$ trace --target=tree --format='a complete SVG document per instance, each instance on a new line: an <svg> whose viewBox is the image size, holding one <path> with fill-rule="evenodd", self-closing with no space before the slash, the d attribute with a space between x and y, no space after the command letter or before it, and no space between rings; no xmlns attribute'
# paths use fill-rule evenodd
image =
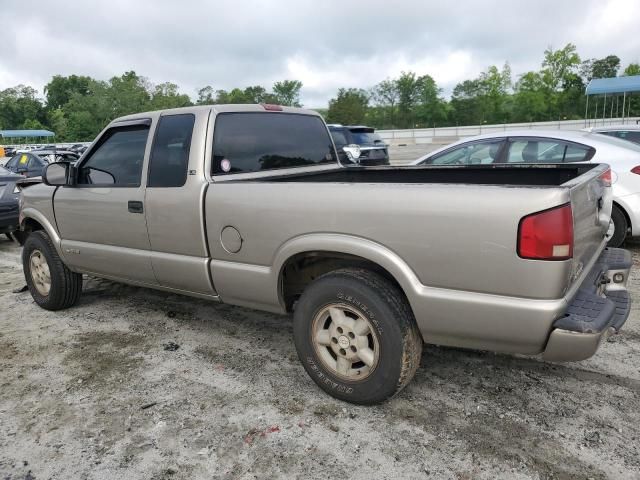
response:
<svg viewBox="0 0 640 480"><path fill-rule="evenodd" d="M630 63L625 69L623 73L623 76L631 76L640 75L640 64L636 63Z"/></svg>
<svg viewBox="0 0 640 480"><path fill-rule="evenodd" d="M182 107L193 105L188 95L179 93L179 89L178 85L169 82L165 82L154 87L151 97L149 108L153 110L159 110Z"/></svg>
<svg viewBox="0 0 640 480"><path fill-rule="evenodd" d="M587 82L594 78L609 78L616 77L620 66L620 58L615 55L608 55L607 57L600 59L592 59L582 62L581 69L581 74L585 81Z"/></svg>
<svg viewBox="0 0 640 480"><path fill-rule="evenodd" d="M371 96L376 104L380 107L380 111L382 118L382 126L388 126L395 127L395 114L396 106L399 100L399 94L396 82L390 79L386 79L374 86L371 91Z"/></svg>
<svg viewBox="0 0 640 480"><path fill-rule="evenodd" d="M44 90L46 97L47 108L54 110L60 108L66 104L74 93L85 95L89 94L89 85L91 78L87 76L81 76L73 75L66 77L59 75L55 75L48 84L45 85Z"/></svg>
<svg viewBox="0 0 640 480"><path fill-rule="evenodd" d="M424 75L418 78L418 104L416 108L416 116L415 114L416 123L423 126L433 126L446 122L447 116L447 105L445 100L440 97L442 91L437 85L434 79L429 75Z"/></svg>
<svg viewBox="0 0 640 480"><path fill-rule="evenodd" d="M352 124L363 124L368 107L369 97L363 89L349 88L350 89L340 88L336 98L329 100L329 109L327 115L327 122L331 123Z"/></svg>
<svg viewBox="0 0 640 480"><path fill-rule="evenodd" d="M515 86L514 110L513 117L516 122L531 122L546 116L548 107L546 101L546 97L544 88L545 86L542 74L538 72L531 71L522 75Z"/></svg>
<svg viewBox="0 0 640 480"><path fill-rule="evenodd" d="M301 107L300 98L300 91L303 85L301 81L295 80L282 80L284 81L276 82L273 86L273 94L275 95L276 103L286 106Z"/></svg>
<svg viewBox="0 0 640 480"><path fill-rule="evenodd" d="M576 72L578 66L581 63L579 55L577 54L575 45L570 43L559 50L553 50L551 46L544 51L544 59L542 63L543 70L541 71L543 80L546 87L551 91L558 91L569 74Z"/></svg>
<svg viewBox="0 0 640 480"><path fill-rule="evenodd" d="M214 97L214 89L210 86L206 86L198 90L198 97L196 103L198 105L212 104L215 102Z"/></svg>

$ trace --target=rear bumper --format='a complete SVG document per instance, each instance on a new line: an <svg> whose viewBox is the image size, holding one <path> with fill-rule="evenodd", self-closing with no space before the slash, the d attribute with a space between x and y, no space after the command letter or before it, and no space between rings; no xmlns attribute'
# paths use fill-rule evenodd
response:
<svg viewBox="0 0 640 480"><path fill-rule="evenodd" d="M543 359L551 361L578 361L591 357L597 350L600 344L607 336L620 330L626 321L630 312L631 300L626 286L632 262L630 253L624 249L606 248L585 279L577 293L562 316L555 321L545 349L543 353Z"/></svg>

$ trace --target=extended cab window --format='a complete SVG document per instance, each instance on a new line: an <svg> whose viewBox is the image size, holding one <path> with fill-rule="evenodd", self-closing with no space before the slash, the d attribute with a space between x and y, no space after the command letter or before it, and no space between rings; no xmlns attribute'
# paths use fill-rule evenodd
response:
<svg viewBox="0 0 640 480"><path fill-rule="evenodd" d="M107 131L100 139L96 147L80 167L77 184L81 185L88 184L94 185L140 187L144 155L149 129L148 125L136 125L124 127L115 127Z"/></svg>
<svg viewBox="0 0 640 480"><path fill-rule="evenodd" d="M236 173L261 171L273 169L314 165L324 163L336 162L333 146L325 125L319 117L308 115L265 112L252 112L248 113L222 113L217 116L214 133L213 148L213 174L218 175Z"/></svg>
<svg viewBox="0 0 640 480"><path fill-rule="evenodd" d="M193 114L162 116L156 131L154 143L151 154L149 168L148 187L182 187L186 180L191 142L195 118Z"/></svg>

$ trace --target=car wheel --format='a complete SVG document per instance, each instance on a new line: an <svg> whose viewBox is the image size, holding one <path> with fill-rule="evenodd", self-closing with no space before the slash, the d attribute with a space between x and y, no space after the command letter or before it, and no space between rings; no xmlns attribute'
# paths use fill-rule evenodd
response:
<svg viewBox="0 0 640 480"><path fill-rule="evenodd" d="M30 233L25 242L22 254L23 268L27 285L34 300L39 306L48 310L58 310L70 307L78 301L82 290L82 275L70 271L59 257L47 233L42 230Z"/></svg>
<svg viewBox="0 0 640 480"><path fill-rule="evenodd" d="M609 239L607 245L610 247L620 247L625 241L627 234L628 226L626 218L621 209L614 205L612 209L610 226L607 235Z"/></svg>
<svg viewBox="0 0 640 480"><path fill-rule="evenodd" d="M309 375L324 391L339 399L358 404L372 404L381 402L401 391L413 377L420 362L422 347L422 340L410 307L402 292L388 280L371 271L359 269L343 269L320 276L305 289L296 306L294 316L294 340L299 357Z"/></svg>

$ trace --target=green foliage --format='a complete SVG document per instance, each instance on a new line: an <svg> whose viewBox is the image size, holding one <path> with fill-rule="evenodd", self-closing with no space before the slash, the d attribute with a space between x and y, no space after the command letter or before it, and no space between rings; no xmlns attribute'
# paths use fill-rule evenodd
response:
<svg viewBox="0 0 640 480"><path fill-rule="evenodd" d="M326 118L328 123L338 123L347 125L360 124L364 123L369 100L367 93L363 89L350 88L348 89L342 88L338 90L337 97L329 101L329 107Z"/></svg>

